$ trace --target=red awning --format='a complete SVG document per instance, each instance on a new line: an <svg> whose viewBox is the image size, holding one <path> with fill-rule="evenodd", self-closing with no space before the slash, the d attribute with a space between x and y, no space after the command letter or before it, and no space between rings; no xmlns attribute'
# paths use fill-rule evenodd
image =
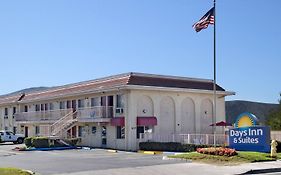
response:
<svg viewBox="0 0 281 175"><path fill-rule="evenodd" d="M157 125L157 118L153 116L149 117L139 117L138 115L137 120L137 126L152 126Z"/></svg>
<svg viewBox="0 0 281 175"><path fill-rule="evenodd" d="M123 117L115 117L111 119L111 125L114 126L125 126L125 118Z"/></svg>

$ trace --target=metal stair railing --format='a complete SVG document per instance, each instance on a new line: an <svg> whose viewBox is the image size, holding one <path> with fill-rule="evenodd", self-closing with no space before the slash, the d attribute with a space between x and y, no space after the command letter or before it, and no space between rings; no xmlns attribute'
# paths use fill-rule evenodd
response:
<svg viewBox="0 0 281 175"><path fill-rule="evenodd" d="M55 136L64 130L65 130L70 126L78 120L74 118L74 115L78 112L76 111L71 111L71 112L67 114L63 117L61 118L53 124L52 124L50 128L51 128L51 133L54 137Z"/></svg>

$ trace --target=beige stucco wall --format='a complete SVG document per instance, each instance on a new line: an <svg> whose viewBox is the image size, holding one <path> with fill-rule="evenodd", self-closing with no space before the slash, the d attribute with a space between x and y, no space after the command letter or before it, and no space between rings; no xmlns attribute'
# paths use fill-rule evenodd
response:
<svg viewBox="0 0 281 175"><path fill-rule="evenodd" d="M212 127L208 126L212 123L213 99L213 94L210 92L209 94L205 93L200 93L198 90L198 93L178 92L142 90L131 90L128 96L128 114L126 117L126 123L127 148L130 150L136 150L138 142L136 138L136 116L153 116L157 117L157 126L154 126L154 133L159 135L176 134L194 134L193 129L197 134L204 133L212 134ZM225 102L223 97L217 98L216 121L225 120ZM194 114L194 116L185 115L182 113L187 111L183 110L182 105L186 103L186 99L188 99L195 105L189 108L194 108L194 111L190 112ZM217 128L217 133L222 133L222 128ZM193 126L191 130L184 128L187 126ZM191 118L182 118L187 116ZM204 115L206 110L207 111L205 117ZM145 109L146 113L142 113Z"/></svg>
<svg viewBox="0 0 281 175"><path fill-rule="evenodd" d="M116 107L116 94L124 94L124 105L125 103L124 113L119 116L125 116L125 139L116 139L116 127L107 124L107 147L112 148L130 150L136 150L138 147L138 141L136 138L136 116L156 116L158 124L154 128L154 133L159 135L180 134L207 133L211 131L209 126L212 121L213 99L213 95L212 91L207 92L198 90L198 91L189 92L179 89L175 90L171 90L168 88L163 88L159 89L155 88L148 89L136 89L116 91L108 92L61 98L52 100L40 101L25 104L21 104L18 110L23 111L26 104L30 111L35 111L35 105L43 103L53 103L54 110L58 110L60 101L84 99L85 101L85 107L90 107L90 98L112 95L114 95L114 107ZM82 138L81 145L86 145L96 147L101 147L101 126L97 123L80 124L79 125L85 126L85 132ZM217 110L216 121L225 121L225 98L218 94L217 103ZM1 129L4 129L5 125L11 126L10 130L16 125L12 116L13 105L9 105L9 115L8 119L0 118L0 125ZM35 124L29 124L29 136L35 135ZM4 110L6 106L0 106L0 115L4 117ZM95 134L91 133L92 126L96 126L97 130ZM221 133L223 128L217 127L217 133ZM114 116L118 116L114 111ZM18 131L23 128L18 127ZM205 130L208 126L210 130Z"/></svg>

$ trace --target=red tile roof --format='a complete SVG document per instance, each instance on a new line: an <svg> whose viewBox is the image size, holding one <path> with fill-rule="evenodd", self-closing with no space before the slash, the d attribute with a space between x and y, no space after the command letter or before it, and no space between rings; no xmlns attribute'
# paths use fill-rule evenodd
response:
<svg viewBox="0 0 281 175"><path fill-rule="evenodd" d="M20 101L22 102L47 99L54 98L58 98L66 96L70 96L81 93L89 93L91 92L107 90L115 88L121 88L128 85L132 85L147 86L157 87L180 88L190 89L207 90L213 90L213 84L211 80L198 79L182 77L168 76L148 74L136 73L128 73L126 74L122 74L99 79L61 86L40 91L26 93L24 98ZM14 103L18 101L22 94L17 95L5 96L0 97L0 105ZM224 89L217 85L216 88L219 91L225 91Z"/></svg>

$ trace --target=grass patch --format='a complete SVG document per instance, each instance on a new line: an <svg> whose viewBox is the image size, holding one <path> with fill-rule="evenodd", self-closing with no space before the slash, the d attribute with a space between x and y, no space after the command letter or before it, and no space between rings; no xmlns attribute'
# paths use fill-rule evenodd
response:
<svg viewBox="0 0 281 175"><path fill-rule="evenodd" d="M14 168L0 168L0 174L3 175L31 175L31 174L27 172L20 169Z"/></svg>
<svg viewBox="0 0 281 175"><path fill-rule="evenodd" d="M281 159L281 153L277 153L277 159Z"/></svg>
<svg viewBox="0 0 281 175"><path fill-rule="evenodd" d="M189 159L194 161L207 163L221 165L233 165L245 163L259 162L266 161L272 161L277 160L268 156L270 156L271 155L267 153L251 152L240 151L237 155L229 157L225 156L221 156L204 154L193 152L185 154L176 155L168 157L172 158ZM279 155L281 159L281 154L279 154Z"/></svg>

